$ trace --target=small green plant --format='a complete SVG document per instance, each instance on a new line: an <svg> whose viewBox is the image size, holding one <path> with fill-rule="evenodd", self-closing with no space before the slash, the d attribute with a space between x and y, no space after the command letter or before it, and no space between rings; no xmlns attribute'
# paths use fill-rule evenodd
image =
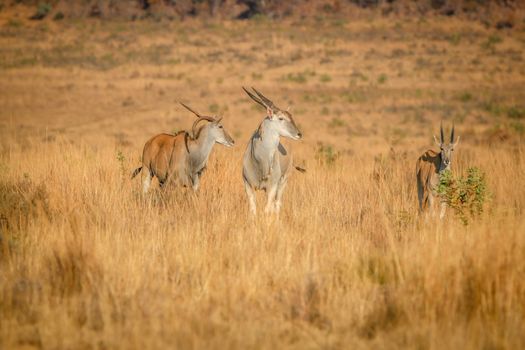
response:
<svg viewBox="0 0 525 350"><path fill-rule="evenodd" d="M306 70L302 72L293 73L289 73L283 77L283 80L287 80L291 82L300 83L306 83L308 79L308 77L312 77L316 75L316 71Z"/></svg>
<svg viewBox="0 0 525 350"><path fill-rule="evenodd" d="M255 14L251 17L251 20L258 24L263 24L267 22L268 21L268 17L265 14L259 13Z"/></svg>
<svg viewBox="0 0 525 350"><path fill-rule="evenodd" d="M328 123L328 127L331 128L338 128L346 126L346 125L345 121L337 117L335 117Z"/></svg>
<svg viewBox="0 0 525 350"><path fill-rule="evenodd" d="M499 117L502 113L504 109L503 108L503 107L496 102L491 100L487 101L485 101L481 103L481 108L492 115L496 117Z"/></svg>
<svg viewBox="0 0 525 350"><path fill-rule="evenodd" d="M378 83L380 84L384 84L387 80L388 78L386 74L383 73L379 75L378 79Z"/></svg>
<svg viewBox="0 0 525 350"><path fill-rule="evenodd" d="M125 176L126 176L127 172L127 170L125 166L125 159L126 161L124 154L123 155L122 151L119 150L118 149L116 158L119 163L120 170L122 175Z"/></svg>
<svg viewBox="0 0 525 350"><path fill-rule="evenodd" d="M316 154L316 158L321 164L330 166L335 164L340 155L339 152L336 151L332 145L330 145L319 142Z"/></svg>
<svg viewBox="0 0 525 350"><path fill-rule="evenodd" d="M7 25L8 27L15 28L19 28L23 26L23 24L20 20L11 18L11 19L8 20Z"/></svg>
<svg viewBox="0 0 525 350"><path fill-rule="evenodd" d="M512 106L508 108L507 112L507 116L512 119L524 119L525 117L525 108L523 108L516 106Z"/></svg>
<svg viewBox="0 0 525 350"><path fill-rule="evenodd" d="M525 126L520 121L516 121L511 123L510 122L510 127L516 132L519 134L524 134L525 132Z"/></svg>
<svg viewBox="0 0 525 350"><path fill-rule="evenodd" d="M59 11L60 12L58 12L53 16L53 20L58 21L64 19L64 17L65 17L63 13Z"/></svg>
<svg viewBox="0 0 525 350"><path fill-rule="evenodd" d="M441 173L439 183L437 189L437 193L448 206L453 209L455 213L466 226L473 217L480 215L483 211L484 205L489 197L489 193L486 182L485 175L478 167L472 167L467 169L467 177L454 177L451 171L447 170Z"/></svg>
<svg viewBox="0 0 525 350"><path fill-rule="evenodd" d="M320 82L326 83L331 81L332 79L332 77L330 75L326 74L322 74L320 77Z"/></svg>
<svg viewBox="0 0 525 350"><path fill-rule="evenodd" d="M52 8L51 4L47 3L41 3L38 5L37 12L37 13L41 14L46 15L52 10Z"/></svg>
<svg viewBox="0 0 525 350"><path fill-rule="evenodd" d="M461 34L459 33L453 33L448 39L449 43L452 45L456 46L460 43L461 39Z"/></svg>
<svg viewBox="0 0 525 350"><path fill-rule="evenodd" d="M335 11L334 7L330 4L324 4L322 7L322 9L324 12L331 13Z"/></svg>
<svg viewBox="0 0 525 350"><path fill-rule="evenodd" d="M431 64L431 62L429 60L422 57L420 57L416 59L416 64L415 68L417 69L421 69L428 68Z"/></svg>
<svg viewBox="0 0 525 350"><path fill-rule="evenodd" d="M220 108L220 106L218 104L214 103L210 105L209 104L209 108L210 112L215 114L219 112Z"/></svg>
<svg viewBox="0 0 525 350"><path fill-rule="evenodd" d="M365 97L363 93L358 91L356 91L350 92L346 91L341 94L341 97L344 102L351 103L360 103L365 101Z"/></svg>
<svg viewBox="0 0 525 350"><path fill-rule="evenodd" d="M460 101L465 103L471 101L473 99L473 95L469 92L464 92L458 96Z"/></svg>
<svg viewBox="0 0 525 350"><path fill-rule="evenodd" d="M471 60L471 64L475 66L479 66L482 62L481 62L480 58L477 57Z"/></svg>
<svg viewBox="0 0 525 350"><path fill-rule="evenodd" d="M344 27L345 23L346 23L344 19L336 19L332 22L333 26L338 27Z"/></svg>
<svg viewBox="0 0 525 350"><path fill-rule="evenodd" d="M299 73L293 74L295 73L289 73L285 78L286 80L297 83L305 83L307 82L307 78L305 74L303 73Z"/></svg>
<svg viewBox="0 0 525 350"><path fill-rule="evenodd" d="M51 4L47 3L39 3L37 8L36 13L30 18L33 19L40 20L46 17L52 9L52 8Z"/></svg>
<svg viewBox="0 0 525 350"><path fill-rule="evenodd" d="M481 47L484 49L493 53L495 53L496 45L497 44L501 43L503 40L502 38L496 35L492 35L488 37L486 41L481 44Z"/></svg>

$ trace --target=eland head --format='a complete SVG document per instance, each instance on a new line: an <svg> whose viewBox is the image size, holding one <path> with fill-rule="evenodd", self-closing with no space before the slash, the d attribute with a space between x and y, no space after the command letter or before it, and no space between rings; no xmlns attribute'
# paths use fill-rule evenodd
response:
<svg viewBox="0 0 525 350"><path fill-rule="evenodd" d="M440 138L439 142L437 138L434 134L434 140L436 144L440 149L441 162L440 167L440 171L450 169L453 153L459 142L460 137L455 138L454 124L450 135L450 142L446 143L444 135L443 125L441 123L440 128Z"/></svg>
<svg viewBox="0 0 525 350"><path fill-rule="evenodd" d="M215 141L220 144L224 145L228 147L232 147L235 143L231 136L230 136L221 123L222 117L217 117L205 116L198 113L180 101L181 105L196 115L198 119L193 123L192 128L192 138L196 140L199 136L201 128L197 129L198 124L202 121L209 121L208 131Z"/></svg>
<svg viewBox="0 0 525 350"><path fill-rule="evenodd" d="M270 100L261 93L252 87L253 93L243 87L243 90L257 103L266 108L267 115L266 118L268 127L276 131L280 136L298 140L302 138L302 134L299 130L291 114L288 110L283 110L279 108Z"/></svg>

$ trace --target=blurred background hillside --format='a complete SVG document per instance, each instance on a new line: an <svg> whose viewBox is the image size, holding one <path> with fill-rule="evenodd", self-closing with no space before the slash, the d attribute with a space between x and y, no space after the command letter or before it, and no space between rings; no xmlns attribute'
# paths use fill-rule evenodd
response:
<svg viewBox="0 0 525 350"><path fill-rule="evenodd" d="M0 10L14 14L27 14L34 20L95 17L106 18L137 19L150 17L154 19L183 20L189 17L231 19L245 19L260 16L276 19L291 18L299 19L310 18L320 19L324 16L333 16L353 18L378 14L385 16L418 16L422 15L453 16L479 21L488 26L495 26L501 29L523 25L525 7L523 1L515 0L309 0L294 0L288 1L276 0L113 0L4 0L0 2Z"/></svg>

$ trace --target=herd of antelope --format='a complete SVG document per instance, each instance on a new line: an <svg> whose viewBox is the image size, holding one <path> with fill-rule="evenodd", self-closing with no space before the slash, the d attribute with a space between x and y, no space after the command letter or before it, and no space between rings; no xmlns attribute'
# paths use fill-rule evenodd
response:
<svg viewBox="0 0 525 350"><path fill-rule="evenodd" d="M302 136L290 112L279 108L269 99L254 88L250 91L243 87L248 96L266 109L266 115L250 138L243 157L243 180L249 205L250 212L255 215L256 211L255 190L262 190L266 192L267 198L265 212L278 214L282 204L282 196L288 179L293 169L305 172L302 168L293 165L293 157L291 151L286 149L280 141L281 136L299 141ZM170 182L198 191L201 176L206 168L209 156L216 142L231 148L235 142L225 129L221 122L222 118L207 116L198 113L185 104L180 104L198 117L193 124L191 132L183 131L173 134L159 134L148 140L144 146L141 166L133 171L132 179L144 169L143 184L144 195L148 192L153 177L157 178L161 188ZM440 130L440 141L434 135L434 139L441 151L428 150L417 159L416 172L419 207L421 212L428 212L434 217L439 211L439 218L444 218L446 204L437 200L436 187L439 182L439 177L442 172L451 168L452 154L459 141L459 137L455 138L453 126L451 131L450 141L446 143L442 124ZM197 127L202 120L208 123Z"/></svg>

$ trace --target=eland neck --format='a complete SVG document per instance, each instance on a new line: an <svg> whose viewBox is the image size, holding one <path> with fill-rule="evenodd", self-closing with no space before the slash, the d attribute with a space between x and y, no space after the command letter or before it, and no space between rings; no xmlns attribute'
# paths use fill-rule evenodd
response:
<svg viewBox="0 0 525 350"><path fill-rule="evenodd" d="M451 162L449 162L446 166L442 159L442 155L440 153L439 158L439 163L440 161L439 168L439 172L440 174L445 171L447 170L451 170Z"/></svg>
<svg viewBox="0 0 525 350"><path fill-rule="evenodd" d="M259 132L259 136L261 140L261 144L265 149L272 150L276 149L279 145L280 137L278 130L273 127L270 120L266 117L261 124Z"/></svg>
<svg viewBox="0 0 525 350"><path fill-rule="evenodd" d="M214 144L215 140L209 131L209 126L205 125L200 131L198 138L189 146L190 154L190 163L193 168L198 171L204 167L208 159Z"/></svg>

